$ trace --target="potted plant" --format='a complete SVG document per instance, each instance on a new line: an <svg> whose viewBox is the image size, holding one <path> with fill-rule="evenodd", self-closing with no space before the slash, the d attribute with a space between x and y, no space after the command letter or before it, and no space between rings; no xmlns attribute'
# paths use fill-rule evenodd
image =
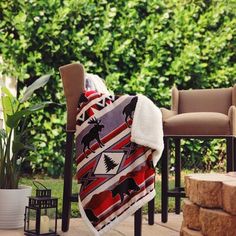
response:
<svg viewBox="0 0 236 236"><path fill-rule="evenodd" d="M19 228L23 226L24 218L24 209L28 202L27 197L31 195L31 187L24 186L20 186L19 183L20 171L23 158L21 155L23 150L34 150L33 146L29 144L26 135L29 131L27 128L27 117L48 105L51 102L45 102L38 104L30 105L29 99L35 90L45 85L48 82L50 75L44 75L38 79L28 87L25 90L20 99L15 98L6 87L2 86L1 89L1 100L3 116L3 126L0 130L0 228Z"/></svg>

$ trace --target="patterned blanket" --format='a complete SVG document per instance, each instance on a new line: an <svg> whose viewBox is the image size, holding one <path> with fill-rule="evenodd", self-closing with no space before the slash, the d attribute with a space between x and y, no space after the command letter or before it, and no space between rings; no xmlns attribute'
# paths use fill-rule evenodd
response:
<svg viewBox="0 0 236 236"><path fill-rule="evenodd" d="M153 161L153 155L154 150L147 146L140 145L131 141L132 125L136 107L139 100L139 96L115 96L107 94L102 94L92 91L82 94L78 107L76 135L76 145L77 177L78 181L81 185L79 195L79 205L82 216L89 227L95 235L100 235L124 219L132 214L155 196L154 182L155 180L155 171ZM159 157L162 151L160 146Z"/></svg>

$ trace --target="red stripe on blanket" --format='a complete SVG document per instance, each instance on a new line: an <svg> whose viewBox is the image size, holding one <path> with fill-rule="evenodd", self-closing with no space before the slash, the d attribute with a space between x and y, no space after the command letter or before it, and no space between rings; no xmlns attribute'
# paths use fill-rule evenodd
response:
<svg viewBox="0 0 236 236"><path fill-rule="evenodd" d="M90 184L86 186L86 189L80 192L80 197L83 198L87 195L86 194L98 185L105 181L107 179L104 177L100 177L98 178Z"/></svg>
<svg viewBox="0 0 236 236"><path fill-rule="evenodd" d="M146 148L144 146L140 146L140 147L136 149L134 153L127 158L124 163L124 167L126 167L128 165L140 156L141 153L145 153Z"/></svg>
<svg viewBox="0 0 236 236"><path fill-rule="evenodd" d="M130 142L131 135L128 136L128 137L124 139L116 145L112 147L112 150L119 150L123 147Z"/></svg>
<svg viewBox="0 0 236 236"><path fill-rule="evenodd" d="M91 107L87 110L87 114L90 116L88 117L92 117L94 114L94 112L92 108Z"/></svg>
<svg viewBox="0 0 236 236"><path fill-rule="evenodd" d="M103 136L102 140L105 144L107 142L116 136L123 131L128 128L126 123L123 123L123 124L113 131L104 137ZM132 124L132 121L130 120L129 124Z"/></svg>
<svg viewBox="0 0 236 236"><path fill-rule="evenodd" d="M91 94L88 98L88 94L86 92L85 94L85 98L86 96L88 100L85 104L84 102L81 107L80 106L78 114L80 114L80 111L89 103L87 102L92 102L91 101L102 96L102 94L97 94L99 93ZM92 91L90 92L95 92L93 91Z"/></svg>
<svg viewBox="0 0 236 236"><path fill-rule="evenodd" d="M128 128L126 123L123 123L123 124L107 135L102 138L101 140L103 144L107 143L109 141L127 128ZM76 162L78 164L84 159L86 158L84 154L85 153L82 153L77 157ZM98 143L97 142L91 146L91 149L95 151L100 147ZM86 150L86 156L89 156L92 152L90 150ZM130 126L132 124L132 120L130 120L128 122Z"/></svg>
<svg viewBox="0 0 236 236"><path fill-rule="evenodd" d="M76 177L78 180L87 172L91 169L93 169L94 165L96 164L96 160L95 159L92 161L87 165L86 165L82 168L79 169L81 170L77 172Z"/></svg>

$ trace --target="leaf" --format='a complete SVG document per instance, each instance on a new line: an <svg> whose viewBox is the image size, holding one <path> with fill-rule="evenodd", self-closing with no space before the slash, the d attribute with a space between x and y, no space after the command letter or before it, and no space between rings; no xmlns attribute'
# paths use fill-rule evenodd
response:
<svg viewBox="0 0 236 236"><path fill-rule="evenodd" d="M25 117L37 111L42 109L46 106L50 104L52 104L53 103L48 101L46 102L40 103L19 111L11 115L8 115L7 118L7 122L6 122L8 127L12 128L16 128L19 122L22 118L24 115Z"/></svg>
<svg viewBox="0 0 236 236"><path fill-rule="evenodd" d="M25 148L23 149L32 151L36 152L37 150L35 146L31 145L25 145Z"/></svg>
<svg viewBox="0 0 236 236"><path fill-rule="evenodd" d="M36 90L42 87L49 81L50 75L43 75L28 87L27 88L21 100L20 99L20 103L22 103L28 100L35 90Z"/></svg>
<svg viewBox="0 0 236 236"><path fill-rule="evenodd" d="M13 153L17 153L21 150L25 149L25 146L22 142L14 140L13 142L12 151Z"/></svg>
<svg viewBox="0 0 236 236"><path fill-rule="evenodd" d="M8 129L10 128L7 124L7 118L8 116L13 114L14 113L14 109L13 98L12 100L10 96L3 96L1 100L2 104L2 110L4 118L4 120L3 118L5 125L7 134L10 130Z"/></svg>
<svg viewBox="0 0 236 236"><path fill-rule="evenodd" d="M15 100L17 100L15 98L7 87L3 86L1 89L3 93L5 93L10 99Z"/></svg>
<svg viewBox="0 0 236 236"><path fill-rule="evenodd" d="M13 114L14 110L13 112L13 106L11 98L9 96L5 96L3 97L2 98L2 105L3 109L4 117L5 118L7 114Z"/></svg>
<svg viewBox="0 0 236 236"><path fill-rule="evenodd" d="M20 151L23 150L28 150L35 151L36 149L33 145L29 145L25 144L20 141L21 137L22 137L21 134L20 135L16 135L13 142L12 151L15 155L16 154Z"/></svg>
<svg viewBox="0 0 236 236"><path fill-rule="evenodd" d="M4 129L0 129L0 137L2 138L6 138L7 136L7 134L5 130Z"/></svg>
<svg viewBox="0 0 236 236"><path fill-rule="evenodd" d="M23 142L16 141L18 142L13 141L13 147L12 149L13 153L17 153L22 150L27 150L36 152L36 150L35 146L31 145L27 145L22 143Z"/></svg>
<svg viewBox="0 0 236 236"><path fill-rule="evenodd" d="M55 104L53 102L48 101L38 104L32 106L27 108L32 114L34 112L42 109L46 106L51 104Z"/></svg>

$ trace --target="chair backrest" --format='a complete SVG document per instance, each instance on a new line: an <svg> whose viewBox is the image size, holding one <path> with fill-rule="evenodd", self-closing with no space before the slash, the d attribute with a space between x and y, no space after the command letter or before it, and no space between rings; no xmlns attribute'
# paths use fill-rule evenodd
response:
<svg viewBox="0 0 236 236"><path fill-rule="evenodd" d="M236 106L236 83L233 87L232 101L232 105Z"/></svg>
<svg viewBox="0 0 236 236"><path fill-rule="evenodd" d="M67 112L67 131L74 132L76 128L76 119L77 109L79 98L84 89L85 85L84 78L84 69L82 65L78 63L72 63L74 64L70 64L60 67L59 69L63 83L64 93L66 98Z"/></svg>
<svg viewBox="0 0 236 236"><path fill-rule="evenodd" d="M189 90L180 90L179 92L178 113L199 112L217 112L221 113L228 114L229 107L233 104L234 97L233 96L233 88L224 88L222 89L211 89Z"/></svg>

